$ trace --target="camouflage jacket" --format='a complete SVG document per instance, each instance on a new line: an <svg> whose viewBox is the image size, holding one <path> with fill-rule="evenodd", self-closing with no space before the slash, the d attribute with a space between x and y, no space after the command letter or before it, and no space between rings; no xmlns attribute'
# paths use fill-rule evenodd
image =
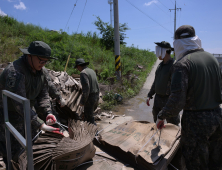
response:
<svg viewBox="0 0 222 170"><path fill-rule="evenodd" d="M165 65L169 65L167 64L173 65L174 59L169 59L171 60L167 61L168 62L164 64L164 62L162 61L157 68L156 72L155 73L155 78L150 90L148 93L147 97L151 98L152 99L154 94L156 93L155 87L156 85L156 76L160 76L157 74L161 72L160 68L164 66ZM167 82L163 82L165 87L166 86L167 86L166 91L166 95L169 95L170 93L170 77L172 73L172 66L169 71L170 72L169 75L169 80ZM165 75L168 76L168 74ZM163 71L165 71L164 69Z"/></svg>
<svg viewBox="0 0 222 170"><path fill-rule="evenodd" d="M46 114L52 113L48 91L47 82L43 74L42 70L35 73L32 70L25 56L22 56L22 57L12 63L5 69L4 70L0 76L0 109L4 108L3 107L2 96L2 90L7 90L14 93L26 98L30 100L30 107L34 106L35 102L37 102L40 110L45 114L48 115ZM14 101L15 100L8 99L8 107L9 111L15 111L19 114L18 116L24 117L23 106L23 105L18 102ZM31 111L30 116L31 114L31 122L34 127L39 128L43 121L38 118L36 113L30 109ZM14 118L16 119L16 117L14 114Z"/></svg>
<svg viewBox="0 0 222 170"><path fill-rule="evenodd" d="M183 57L174 64L172 68L171 85L171 93L167 102L165 106L158 114L158 118L162 119L166 119L168 117L172 117L177 116L177 115L182 109L189 110L195 110L194 103L192 102L196 102L192 99L194 97L192 93L188 93L189 85L189 84L190 62L186 56L189 54L191 54L199 51L203 51L203 49L198 49L194 50L191 50L186 52ZM219 79L222 80L220 75ZM221 93L220 90L219 93Z"/></svg>

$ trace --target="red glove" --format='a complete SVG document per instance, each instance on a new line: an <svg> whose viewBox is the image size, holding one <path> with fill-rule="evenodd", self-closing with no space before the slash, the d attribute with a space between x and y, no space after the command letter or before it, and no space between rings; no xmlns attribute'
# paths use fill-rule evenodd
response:
<svg viewBox="0 0 222 170"><path fill-rule="evenodd" d="M164 124L164 120L162 120L158 118L157 117L156 125L158 129L162 129L164 126L165 128Z"/></svg>
<svg viewBox="0 0 222 170"><path fill-rule="evenodd" d="M41 130L55 133L60 134L64 136L63 133L61 133L59 128L55 128L51 126L45 125L47 124L42 124L42 126L40 128Z"/></svg>
<svg viewBox="0 0 222 170"><path fill-rule="evenodd" d="M147 105L150 106L149 102L150 98L147 98L146 101Z"/></svg>
<svg viewBox="0 0 222 170"><path fill-rule="evenodd" d="M47 125L51 125L56 123L56 121L57 121L55 116L52 114L48 114L46 118L46 121Z"/></svg>

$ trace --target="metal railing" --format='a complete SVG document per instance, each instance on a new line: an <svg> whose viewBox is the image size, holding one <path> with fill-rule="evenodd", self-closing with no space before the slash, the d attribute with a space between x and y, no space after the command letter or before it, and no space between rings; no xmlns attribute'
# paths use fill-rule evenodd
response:
<svg viewBox="0 0 222 170"><path fill-rule="evenodd" d="M215 57L222 57L222 54L213 54L215 53L211 54Z"/></svg>
<svg viewBox="0 0 222 170"><path fill-rule="evenodd" d="M18 95L13 93L6 90L2 90L3 106L4 111L5 131L6 143L7 155L7 159L8 169L10 170L12 169L11 158L12 160L11 149L10 132L15 137L26 151L27 155L27 169L30 170L34 170L33 161L32 141L31 136L31 125L30 120L31 122L30 109L30 101L27 99ZM25 131L25 135L26 139L15 129L9 121L8 114L8 108L7 101L7 97L17 101L18 102L23 104L24 113Z"/></svg>

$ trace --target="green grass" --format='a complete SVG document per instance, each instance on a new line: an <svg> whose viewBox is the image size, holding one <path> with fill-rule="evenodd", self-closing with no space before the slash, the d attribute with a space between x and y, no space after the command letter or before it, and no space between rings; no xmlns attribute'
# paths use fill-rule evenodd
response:
<svg viewBox="0 0 222 170"><path fill-rule="evenodd" d="M52 56L59 59L51 62L47 67L56 71L64 71L64 70L69 53L71 55L66 72L70 75L79 73L78 71L72 68L77 58L83 58L90 63L89 67L97 71L100 78L98 82L108 84L107 77L115 77L115 56L113 50L114 49L108 50L103 46L102 47L100 35L94 32L82 33L78 34L74 33L70 35L65 32L58 33L56 32L52 32L46 28L45 29L31 24L26 24L17 21L13 18L6 16L7 17L0 16L0 63L10 62L19 58L22 54L19 48L28 47L31 42L37 40L46 42L52 48ZM119 82L115 81L116 87L112 93L119 93L126 99L137 94L141 88L156 59L155 55L148 50L142 50L132 46L127 48L125 45L121 45L120 52L121 50L122 76L122 83L118 84ZM128 73L139 78L134 82L130 79L126 79ZM118 103L113 98L110 105L110 101L106 103L109 107ZM144 66L141 72L135 67L138 65Z"/></svg>

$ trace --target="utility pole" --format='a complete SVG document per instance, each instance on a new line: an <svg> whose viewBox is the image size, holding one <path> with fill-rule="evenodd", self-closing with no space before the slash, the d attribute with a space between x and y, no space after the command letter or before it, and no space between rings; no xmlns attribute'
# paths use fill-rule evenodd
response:
<svg viewBox="0 0 222 170"><path fill-rule="evenodd" d="M176 24L176 12L177 10L181 10L181 8L176 8L176 0L175 3L175 9L169 9L171 13L171 10L175 10L174 23L174 38L175 38Z"/></svg>
<svg viewBox="0 0 222 170"><path fill-rule="evenodd" d="M112 14L113 16L112 12L112 8L113 0L108 0L108 4L110 4L110 26L113 27L112 24Z"/></svg>
<svg viewBox="0 0 222 170"><path fill-rule="evenodd" d="M118 4L118 0L114 0L113 6L114 8L114 43L115 49L114 47L115 51L115 68L117 79L118 80L120 81L121 79L121 71L120 54L120 44L119 27L119 15Z"/></svg>

